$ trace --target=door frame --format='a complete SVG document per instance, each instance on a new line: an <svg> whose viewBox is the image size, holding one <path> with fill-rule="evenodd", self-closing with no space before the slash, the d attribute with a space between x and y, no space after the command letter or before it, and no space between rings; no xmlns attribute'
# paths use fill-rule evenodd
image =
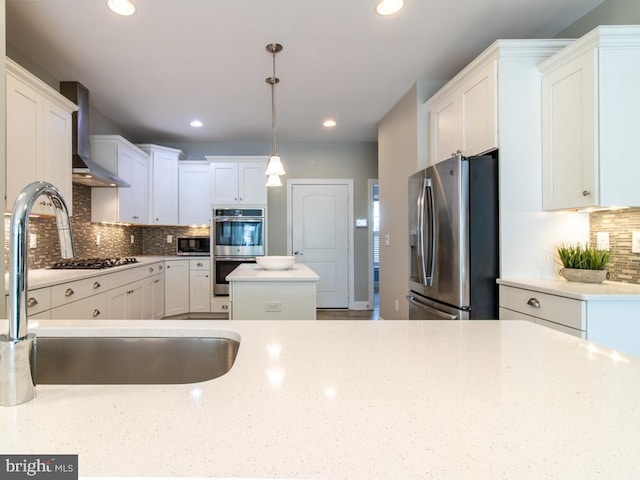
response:
<svg viewBox="0 0 640 480"><path fill-rule="evenodd" d="M379 183L377 178L375 179L368 179L368 192L367 196L368 214L368 246L369 250L368 255L368 279L369 283L368 294L368 306L373 311L375 302L375 295L374 291L375 287L374 268L374 242L373 219L374 216L373 211L373 186Z"/></svg>
<svg viewBox="0 0 640 480"><path fill-rule="evenodd" d="M348 225L347 229L348 269L348 309L355 309L354 292L354 267L355 263L354 258L354 205L353 203L354 179L287 179L287 229L286 233L287 237L287 249L288 255L293 255L292 250L292 216L293 212L292 203L292 190L295 185L347 185L348 200L347 219Z"/></svg>

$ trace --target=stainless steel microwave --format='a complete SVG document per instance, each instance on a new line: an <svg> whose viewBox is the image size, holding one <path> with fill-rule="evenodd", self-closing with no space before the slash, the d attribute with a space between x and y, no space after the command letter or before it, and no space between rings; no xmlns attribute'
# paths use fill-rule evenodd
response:
<svg viewBox="0 0 640 480"><path fill-rule="evenodd" d="M210 241L210 236L192 236L190 237L177 237L177 255L190 256L207 256L211 254Z"/></svg>

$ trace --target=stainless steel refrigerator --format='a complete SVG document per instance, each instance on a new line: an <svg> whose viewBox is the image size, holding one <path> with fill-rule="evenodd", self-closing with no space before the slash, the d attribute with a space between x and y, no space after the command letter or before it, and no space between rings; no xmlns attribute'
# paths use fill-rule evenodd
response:
<svg viewBox="0 0 640 480"><path fill-rule="evenodd" d="M498 171L498 156L496 151L486 155L466 158L458 155L416 173L409 178L409 243L410 249L409 308L409 319L460 320L498 318L498 291L496 280L499 273Z"/></svg>

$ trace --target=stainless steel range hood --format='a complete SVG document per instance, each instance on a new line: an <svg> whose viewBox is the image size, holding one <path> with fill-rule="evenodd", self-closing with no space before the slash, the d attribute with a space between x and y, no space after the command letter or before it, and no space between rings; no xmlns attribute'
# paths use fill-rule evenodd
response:
<svg viewBox="0 0 640 480"><path fill-rule="evenodd" d="M89 126L89 90L78 82L60 82L60 93L78 105L78 111L73 113L72 126L73 131L72 140L72 183L95 187L130 187L129 184L90 159Z"/></svg>

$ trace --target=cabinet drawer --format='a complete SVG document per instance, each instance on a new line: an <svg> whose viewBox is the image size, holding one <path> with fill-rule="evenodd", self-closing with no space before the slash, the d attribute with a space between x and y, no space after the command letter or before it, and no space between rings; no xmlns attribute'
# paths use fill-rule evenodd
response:
<svg viewBox="0 0 640 480"><path fill-rule="evenodd" d="M500 306L524 314L579 330L586 330L585 313L585 303L584 301L523 289L505 286L500 286Z"/></svg>
<svg viewBox="0 0 640 480"><path fill-rule="evenodd" d="M207 259L191 259L189 260L190 264L190 271L199 270L209 270L210 268L210 261L207 257Z"/></svg>
<svg viewBox="0 0 640 480"><path fill-rule="evenodd" d="M538 318L519 312L507 309L501 307L499 310L499 316L500 320L525 320L568 334L581 338L585 338L585 332L577 329L572 328L542 319Z"/></svg>
<svg viewBox="0 0 640 480"><path fill-rule="evenodd" d="M106 293L95 295L51 309L51 319L67 319L71 320L78 319L106 319Z"/></svg>
<svg viewBox="0 0 640 480"><path fill-rule="evenodd" d="M105 285L106 275L55 285L51 287L51 305L53 308L83 299L84 298L100 293L107 290L109 286Z"/></svg>
<svg viewBox="0 0 640 480"><path fill-rule="evenodd" d="M27 297L27 301L28 317L30 318L39 313L51 309L51 287L46 287L44 288L29 290ZM9 313L9 297L8 293L5 297L5 301L7 316Z"/></svg>

